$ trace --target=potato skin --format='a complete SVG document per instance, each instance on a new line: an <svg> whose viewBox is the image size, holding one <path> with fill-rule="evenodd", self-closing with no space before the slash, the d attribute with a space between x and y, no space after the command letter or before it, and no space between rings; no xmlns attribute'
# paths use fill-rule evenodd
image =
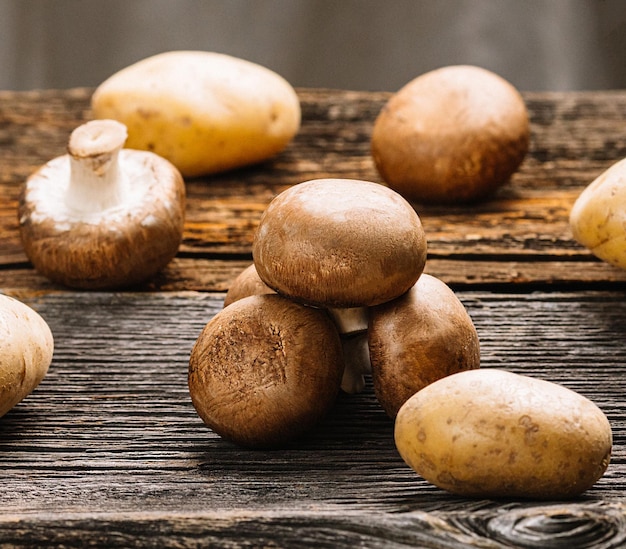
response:
<svg viewBox="0 0 626 549"><path fill-rule="evenodd" d="M36 311L10 296L0 295L0 417L4 415L25 398L37 387L46 374L53 357L53 336L47 323Z"/></svg>
<svg viewBox="0 0 626 549"><path fill-rule="evenodd" d="M371 149L375 165L386 183L409 200L421 203L467 203L485 199L508 180L517 169L528 152L530 140L530 127L526 106L519 92L508 82L496 74L476 66L459 65L443 67L421 75L408 83L391 97L376 119L372 134Z"/></svg>
<svg viewBox="0 0 626 549"><path fill-rule="evenodd" d="M429 385L409 399L399 411L395 426L395 439L398 450L408 465L429 482L452 493L465 496L487 498L525 498L560 500L575 497L591 487L604 473L609 463L612 444L611 428L607 418L597 406L585 397L557 384L501 370L484 368L451 375Z"/></svg>
<svg viewBox="0 0 626 549"><path fill-rule="evenodd" d="M394 419L402 404L423 387L443 377L460 371L478 368L480 364L480 347L478 334L470 317L463 305L454 293L445 283L433 276L423 273L411 290L394 300L369 309L369 345L373 384L377 399L390 417Z"/></svg>
<svg viewBox="0 0 626 549"><path fill-rule="evenodd" d="M262 161L283 150L299 130L301 112L299 100L295 91L285 79L263 66L223 54L201 51L170 51L146 58L117 72L98 86L92 98L92 108L95 118L116 119L128 127L127 148L152 151L172 162L186 178L219 172Z"/></svg>
<svg viewBox="0 0 626 549"><path fill-rule="evenodd" d="M624 182L626 175L626 158L610 167L585 188L574 203L570 213L569 222L574 237L576 241L587 248L597 257L622 269L626 269L626 186Z"/></svg>

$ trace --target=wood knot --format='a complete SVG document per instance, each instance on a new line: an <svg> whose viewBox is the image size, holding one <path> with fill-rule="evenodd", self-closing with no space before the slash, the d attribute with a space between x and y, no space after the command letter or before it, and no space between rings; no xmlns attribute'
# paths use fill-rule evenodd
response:
<svg viewBox="0 0 626 549"><path fill-rule="evenodd" d="M564 548L592 548L596 549L622 547L626 539L626 512L621 508L606 506L586 506L566 505L557 506L525 508L505 513L499 513L497 517L490 519L484 526L490 538L516 547L549 549Z"/></svg>

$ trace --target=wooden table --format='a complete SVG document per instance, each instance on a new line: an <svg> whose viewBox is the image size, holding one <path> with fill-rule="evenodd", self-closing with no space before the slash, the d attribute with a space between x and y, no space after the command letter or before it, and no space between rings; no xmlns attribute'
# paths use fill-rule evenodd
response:
<svg viewBox="0 0 626 549"><path fill-rule="evenodd" d="M567 221L570 207L582 189L612 163L626 156L626 92L524 93L532 120L532 148L521 169L493 200L471 207L417 207L430 243L426 271L445 280L465 304L481 337L482 366L503 368L561 383L593 399L608 415L614 432L614 455L606 475L591 489L575 501L555 502L468 500L450 495L423 481L402 462L392 441L393 426L376 401L370 384L357 396L341 395L331 415L305 438L277 451L242 450L218 438L199 420L188 395L186 376L190 350L204 324L219 310L230 282L251 260L251 238L260 215L273 196L290 185L316 177L347 177L379 181L368 152L372 122L389 94L301 89L303 120L300 134L285 152L266 164L216 177L187 181L188 201L184 243L172 264L142 287L116 292L78 292L55 286L34 272L21 249L15 209L21 184L36 167L63 153L70 131L90 116L88 88L58 91L0 92L0 290L30 304L47 320L55 336L55 355L48 375L34 393L0 420L0 546L10 546L297 547L602 547L626 546L626 423L626 273L597 260L572 240Z"/></svg>

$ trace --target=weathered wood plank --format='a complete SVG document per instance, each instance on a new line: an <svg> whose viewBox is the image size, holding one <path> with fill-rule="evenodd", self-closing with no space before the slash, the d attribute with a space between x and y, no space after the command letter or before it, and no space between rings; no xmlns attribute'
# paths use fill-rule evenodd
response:
<svg viewBox="0 0 626 549"><path fill-rule="evenodd" d="M430 510L446 507L464 508L468 501L447 495L425 484L401 462L392 440L392 424L378 404L370 387L359 396L342 395L330 417L304 438L278 451L254 451L239 449L219 439L204 426L192 407L186 384L187 362L191 348L202 327L221 306L222 295L187 292L172 294L54 293L21 298L36 308L47 319L55 335L55 357L50 372L35 393L9 413L0 424L0 489L5 512L88 509L98 511L129 509L217 509L279 507L341 506L345 509ZM626 297L621 293L513 295L460 292L481 336L483 367L501 367L560 382L592 398L612 419L616 443L613 463L607 474L587 496L621 502L625 485L625 418L626 349L622 344L626 322Z"/></svg>
<svg viewBox="0 0 626 549"><path fill-rule="evenodd" d="M426 228L430 251L426 271L448 282L467 306L480 334L483 367L499 367L559 382L593 399L607 414L614 430L614 455L606 475L579 500L561 503L482 501L454 497L424 482L403 463L393 445L393 426L376 401L370 384L360 396L341 395L329 417L303 438L275 451L249 451L222 441L202 424L191 404L186 384L187 361L191 348L204 323L221 308L225 290L251 259L250 248L257 221L272 197L291 184L314 177L337 176L378 180L368 151L372 122L389 94L324 90L299 90L303 108L302 132L285 152L265 164L214 177L187 181L188 203L184 242L179 255L164 271L140 287L114 293L76 292L55 286L32 270L19 244L16 214L17 198L24 179L41 164L64 151L67 137L76 125L89 118L89 89L0 94L0 289L36 307L52 327L57 348L50 372L38 389L0 421L0 502L0 546L97 546L126 545L172 546L389 547L619 547L625 545L626 390L626 273L598 261L572 241L567 224L568 210L582 188L610 164L626 155L626 92L597 92L576 94L526 93L533 129L531 152L521 169L493 200L471 207L417 208Z"/></svg>
<svg viewBox="0 0 626 549"><path fill-rule="evenodd" d="M623 121L626 116L626 92L591 92L582 94L525 93L532 121L532 149L520 170L493 200L472 207L442 208L416 206L426 229L431 252L436 255L466 254L498 256L512 254L569 258L590 255L572 240L567 221L569 210L580 190L608 166L626 154L626 130ZM212 177L188 181L187 223L181 254L249 255L253 233L260 215L273 196L289 185L314 177L353 177L379 181L369 154L369 138L373 121L389 94L327 90L299 90L303 109L303 122L301 132L287 150L274 159L258 166ZM16 205L20 187L29 173L51 158L65 151L65 144L70 131L89 116L90 89L24 93L0 92L0 265L8 266L25 262L17 232Z"/></svg>
<svg viewBox="0 0 626 549"><path fill-rule="evenodd" d="M626 271L597 260L582 257L578 260L538 260L525 256L488 259L459 254L458 256L430 257L424 271L439 278L455 289L505 289L511 284L529 291L533 289L554 290L594 289L599 290L620 290L626 288ZM197 256L187 257L176 257L163 271L133 290L138 291L177 291L226 292L237 275L252 262L252 258L238 259L205 259ZM12 293L57 292L68 290L51 282L24 263L10 268L0 269L0 287Z"/></svg>
<svg viewBox="0 0 626 549"><path fill-rule="evenodd" d="M501 549L513 547L604 549L621 547L626 540L625 528L626 512L621 505L578 504L565 508L559 504L526 508L423 513L418 511L402 513L348 513L283 511L253 512L234 511L222 514L208 512L180 513L141 512L92 514L86 513L65 514L51 512L27 519L6 515L0 516L0 541L13 547L50 546L77 547L119 547L140 546L166 548L206 547L221 548L244 547L316 548L351 549L355 547L390 548L456 549L460 547L480 547L486 549Z"/></svg>

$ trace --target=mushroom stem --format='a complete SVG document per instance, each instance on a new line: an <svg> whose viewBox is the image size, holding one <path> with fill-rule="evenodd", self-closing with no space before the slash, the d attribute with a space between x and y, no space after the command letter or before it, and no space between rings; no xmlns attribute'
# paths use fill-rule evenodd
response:
<svg viewBox="0 0 626 549"><path fill-rule="evenodd" d="M71 134L68 146L68 151L70 159L70 181L66 196L66 203L68 207L81 213L94 213L103 211L120 203L122 199L121 173L118 169L118 156L127 138L127 130L125 125L113 120L93 120L76 128Z"/></svg>
<svg viewBox="0 0 626 549"><path fill-rule="evenodd" d="M362 332L366 332L368 328L368 307L362 307L340 308L329 308L328 311L338 330L341 335L345 336Z"/></svg>
<svg viewBox="0 0 626 549"><path fill-rule="evenodd" d="M371 374L371 366L367 332L362 332L355 335L341 338L344 360L344 371L341 384L341 389L348 394L354 394L362 392L365 386L365 381L364 374Z"/></svg>
<svg viewBox="0 0 626 549"><path fill-rule="evenodd" d="M332 319L340 335L344 357L344 372L341 384L341 389L348 394L355 394L363 391L365 384L364 374L371 374L371 367L368 342L368 307L338 308L328 308L328 314Z"/></svg>

